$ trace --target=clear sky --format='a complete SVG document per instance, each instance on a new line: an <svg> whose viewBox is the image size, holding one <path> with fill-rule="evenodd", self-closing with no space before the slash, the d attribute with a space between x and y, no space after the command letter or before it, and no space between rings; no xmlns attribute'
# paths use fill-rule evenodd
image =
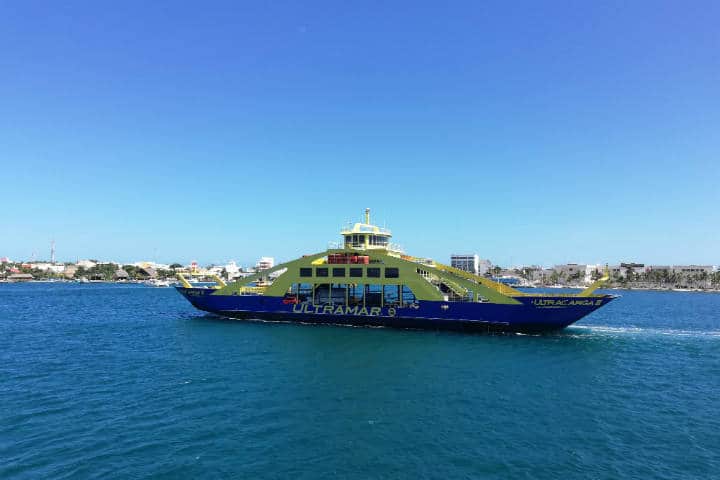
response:
<svg viewBox="0 0 720 480"><path fill-rule="evenodd" d="M447 260L450 252L475 252L500 264L581 262L720 263L720 1L491 2L355 2L141 1L97 2L0 1L0 170L3 181L0 256L49 258L50 239L56 239L58 258L219 262L233 259L246 264L265 254L282 260L325 249L345 221L359 219L365 206L372 208L373 218L393 229L396 241L413 254Z"/></svg>

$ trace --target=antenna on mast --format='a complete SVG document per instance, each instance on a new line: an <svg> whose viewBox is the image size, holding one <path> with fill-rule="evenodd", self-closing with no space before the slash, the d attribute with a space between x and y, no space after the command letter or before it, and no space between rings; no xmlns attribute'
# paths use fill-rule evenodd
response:
<svg viewBox="0 0 720 480"><path fill-rule="evenodd" d="M370 224L370 208L366 208L365 211L365 224Z"/></svg>

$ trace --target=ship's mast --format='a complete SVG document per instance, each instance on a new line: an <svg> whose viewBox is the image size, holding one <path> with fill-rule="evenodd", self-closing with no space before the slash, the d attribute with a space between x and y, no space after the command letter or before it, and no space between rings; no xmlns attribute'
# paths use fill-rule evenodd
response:
<svg viewBox="0 0 720 480"><path fill-rule="evenodd" d="M370 208L366 208L365 211L365 224L368 225L370 224Z"/></svg>

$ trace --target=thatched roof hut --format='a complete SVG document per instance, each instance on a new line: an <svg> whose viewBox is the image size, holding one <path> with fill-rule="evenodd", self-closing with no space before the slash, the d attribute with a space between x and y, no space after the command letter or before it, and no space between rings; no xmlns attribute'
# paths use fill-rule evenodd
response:
<svg viewBox="0 0 720 480"><path fill-rule="evenodd" d="M115 271L114 275L114 279L117 280L128 280L129 276L128 272L121 268L120 268Z"/></svg>

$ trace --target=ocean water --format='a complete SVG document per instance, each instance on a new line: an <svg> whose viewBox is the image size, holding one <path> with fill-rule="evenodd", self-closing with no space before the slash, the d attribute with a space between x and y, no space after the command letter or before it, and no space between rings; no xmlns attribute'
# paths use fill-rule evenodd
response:
<svg viewBox="0 0 720 480"><path fill-rule="evenodd" d="M540 336L467 334L227 321L196 311L173 290L130 285L34 284L0 284L0 479L247 478L335 479L398 478L596 478L691 479L720 477L720 294L655 292L619 292L624 296L563 332Z"/></svg>

